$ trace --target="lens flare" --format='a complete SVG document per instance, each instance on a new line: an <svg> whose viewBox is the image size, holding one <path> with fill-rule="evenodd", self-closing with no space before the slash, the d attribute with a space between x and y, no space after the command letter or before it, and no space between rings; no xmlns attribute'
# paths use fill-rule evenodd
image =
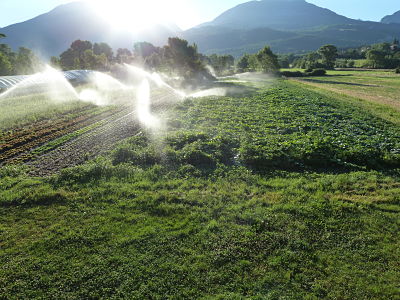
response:
<svg viewBox="0 0 400 300"><path fill-rule="evenodd" d="M128 30L132 32L136 32L147 29L153 25L160 24L168 24L172 20L185 25L191 18L186 14L181 14L182 7L186 7L189 5L182 0L173 0L169 1L157 0L116 0L112 1L106 0L87 0L91 7L116 30Z"/></svg>
<svg viewBox="0 0 400 300"><path fill-rule="evenodd" d="M151 110L151 105L150 84L147 79L144 79L137 89L137 115L140 122L144 125L149 128L156 128L160 126L160 121L156 117L152 115Z"/></svg>

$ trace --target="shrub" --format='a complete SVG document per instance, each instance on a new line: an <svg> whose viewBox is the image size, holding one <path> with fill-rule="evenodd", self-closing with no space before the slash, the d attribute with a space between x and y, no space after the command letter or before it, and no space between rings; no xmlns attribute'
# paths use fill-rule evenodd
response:
<svg viewBox="0 0 400 300"><path fill-rule="evenodd" d="M396 75L397 74L400 74L400 67L397 67L395 70Z"/></svg>
<svg viewBox="0 0 400 300"><path fill-rule="evenodd" d="M283 71L282 73L281 71L281 76L288 77L303 77L303 73L299 71Z"/></svg>
<svg viewBox="0 0 400 300"><path fill-rule="evenodd" d="M196 149L196 147L192 147L193 144L185 147L182 151L181 156L182 154L181 159L183 163L192 165L199 168L208 169L212 169L216 167L216 162L213 160L212 156L199 149Z"/></svg>
<svg viewBox="0 0 400 300"><path fill-rule="evenodd" d="M137 149L131 149L123 147L116 150L113 154L113 164L116 165L122 163L131 163L143 167L149 167L161 162L161 157L151 145L149 147Z"/></svg>

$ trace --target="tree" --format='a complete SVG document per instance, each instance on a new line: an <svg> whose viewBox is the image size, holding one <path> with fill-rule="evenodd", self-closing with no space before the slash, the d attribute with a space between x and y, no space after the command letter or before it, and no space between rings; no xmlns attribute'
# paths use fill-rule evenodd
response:
<svg viewBox="0 0 400 300"><path fill-rule="evenodd" d="M14 66L14 73L19 74L31 74L37 72L37 71L41 66L39 58L29 49L28 48L20 47L18 52L16 58Z"/></svg>
<svg viewBox="0 0 400 300"><path fill-rule="evenodd" d="M112 48L106 43L95 43L93 46L93 53L96 55L100 55L104 54L109 62L113 61L114 57L114 54Z"/></svg>
<svg viewBox="0 0 400 300"><path fill-rule="evenodd" d="M50 64L53 68L57 68L61 67L60 59L58 57L52 56L50 60Z"/></svg>
<svg viewBox="0 0 400 300"><path fill-rule="evenodd" d="M113 53L112 49L108 44L104 43L95 43L94 45L89 41L75 40L71 45L69 49L64 52L60 55L60 64L63 70L80 69L89 69L105 71L108 69L110 60L114 59L113 58Z"/></svg>
<svg viewBox="0 0 400 300"><path fill-rule="evenodd" d="M266 46L256 54L258 65L259 70L265 73L279 71L280 67L279 65L277 56L273 53L270 47Z"/></svg>
<svg viewBox="0 0 400 300"><path fill-rule="evenodd" d="M173 70L179 75L186 79L193 78L197 72L207 73L204 65L201 61L197 51L197 45L189 45L188 41L178 38L168 38L168 45L164 47L164 54L167 61L168 66Z"/></svg>
<svg viewBox="0 0 400 300"><path fill-rule="evenodd" d="M324 45L326 46L322 46L318 51L319 54L321 55L323 63L326 67L328 69L332 69L334 68L336 59L338 55L338 49L333 45Z"/></svg>
<svg viewBox="0 0 400 300"><path fill-rule="evenodd" d="M250 69L250 56L249 54L245 54L238 60L237 65L237 71L240 72L248 72Z"/></svg>
<svg viewBox="0 0 400 300"><path fill-rule="evenodd" d="M231 72L234 65L235 60L233 56L231 55L220 55L214 54L210 56L208 60L209 64L215 71L218 75L222 75L227 72Z"/></svg>
<svg viewBox="0 0 400 300"><path fill-rule="evenodd" d="M146 42L139 42L134 44L133 53L134 56L136 57L140 57L144 59L145 59L158 52L158 48L153 45L153 44Z"/></svg>
<svg viewBox="0 0 400 300"><path fill-rule="evenodd" d="M84 52L87 50L92 50L93 48L93 46L91 42L89 41L76 40L71 44L70 49L75 53L75 57L78 57L79 59L83 59Z"/></svg>
<svg viewBox="0 0 400 300"><path fill-rule="evenodd" d="M71 45L69 49L68 49L60 55L60 61L61 67L65 70L78 69L82 68L85 63L84 62L84 54L86 50L93 50L93 46L91 42L88 41L76 40Z"/></svg>
<svg viewBox="0 0 400 300"><path fill-rule="evenodd" d="M384 68L385 66L386 61L385 57L385 53L381 51L372 49L367 52L366 56L369 63L372 68Z"/></svg>
<svg viewBox="0 0 400 300"><path fill-rule="evenodd" d="M0 76L12 75L11 74L12 70L12 66L8 58L5 54L0 52Z"/></svg>
<svg viewBox="0 0 400 300"><path fill-rule="evenodd" d="M121 64L126 63L131 63L133 59L132 53L129 49L123 48L119 48L117 51L116 59L117 63Z"/></svg>
<svg viewBox="0 0 400 300"><path fill-rule="evenodd" d="M80 68L80 63L78 58L75 58L75 54L73 50L70 48L62 53L60 56L60 66L61 66L63 70L70 70L75 68L76 66L76 62L79 64L78 68Z"/></svg>
<svg viewBox="0 0 400 300"><path fill-rule="evenodd" d="M83 64L80 66L86 69L99 70L103 71L107 69L108 61L108 60L105 53L103 53L99 55L94 54L93 50L89 49L88 49L84 52L83 57Z"/></svg>

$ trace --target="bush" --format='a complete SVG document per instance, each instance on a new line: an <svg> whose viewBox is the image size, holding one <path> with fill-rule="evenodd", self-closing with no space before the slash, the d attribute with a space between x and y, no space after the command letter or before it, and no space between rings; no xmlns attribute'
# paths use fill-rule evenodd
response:
<svg viewBox="0 0 400 300"><path fill-rule="evenodd" d="M211 155L205 152L200 149L198 149L197 145L193 144L190 144L185 147L182 150L180 154L181 154L181 162L185 164L189 164L194 166L198 168L207 169L213 169L216 167L216 163Z"/></svg>
<svg viewBox="0 0 400 300"><path fill-rule="evenodd" d="M397 74L400 74L400 67L397 67L395 70L396 75Z"/></svg>
<svg viewBox="0 0 400 300"><path fill-rule="evenodd" d="M283 71L282 73L281 71L281 76L288 77L303 77L303 73L299 71Z"/></svg>
<svg viewBox="0 0 400 300"><path fill-rule="evenodd" d="M154 147L150 146L149 147L136 149L131 149L123 147L116 150L113 154L113 166L121 163L130 163L142 167L147 167L152 166L161 162L160 156L157 152Z"/></svg>

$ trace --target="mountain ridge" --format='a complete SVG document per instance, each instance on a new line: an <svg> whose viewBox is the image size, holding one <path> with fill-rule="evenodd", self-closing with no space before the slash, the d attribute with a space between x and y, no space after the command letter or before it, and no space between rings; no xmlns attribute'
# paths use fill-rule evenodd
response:
<svg viewBox="0 0 400 300"><path fill-rule="evenodd" d="M74 40L80 39L95 42L105 42L111 45L114 49L121 48L132 49L134 42L146 41L162 47L167 41L167 37L178 36L198 45L200 51L206 54L216 53L220 54L225 53L239 56L246 52L252 53L257 51L265 45L270 45L274 51L283 53L294 52L304 52L318 49L321 45L329 43L343 48L360 46L387 41L400 37L400 26L396 24L389 24L367 21L354 20L302 0L263 0L243 3L224 12L212 21L197 26L183 32L175 26L158 25L137 34L126 32L116 32L112 30L107 22L98 17L85 3L77 2L61 5L48 12L31 19L1 28L1 32L8 36L0 42L9 44L14 50L21 46L33 49L43 57L57 56L67 49Z"/></svg>
<svg viewBox="0 0 400 300"><path fill-rule="evenodd" d="M262 27L267 27L280 30L307 29L323 25L352 24L356 24L360 22L340 15L328 9L319 7L304 0L265 0L261 1L251 1L240 4L222 13L212 21L202 24L196 27L208 26L211 25L229 27L239 29L250 29Z"/></svg>
<svg viewBox="0 0 400 300"><path fill-rule="evenodd" d="M391 15L385 16L381 21L382 23L389 24L400 24L400 10Z"/></svg>
<svg viewBox="0 0 400 300"><path fill-rule="evenodd" d="M356 47L388 41L400 36L400 27L393 24L386 24L377 22L356 20L342 16L328 9L319 7L304 0L263 0L261 1L252 1L240 4L224 12L212 21L201 24L185 32L184 37L190 41L198 44L200 50L207 54L214 53L227 53L238 56L245 52L254 53L264 45L269 44L274 51L284 53L313 51L325 44L334 44L341 48ZM245 39L242 44L238 45L243 36L255 34L261 28L275 30L274 36L260 35L257 41L250 43ZM287 37L288 31L293 36ZM237 30L233 35L232 30ZM224 34L229 37L224 39ZM229 41L224 44L223 40Z"/></svg>

